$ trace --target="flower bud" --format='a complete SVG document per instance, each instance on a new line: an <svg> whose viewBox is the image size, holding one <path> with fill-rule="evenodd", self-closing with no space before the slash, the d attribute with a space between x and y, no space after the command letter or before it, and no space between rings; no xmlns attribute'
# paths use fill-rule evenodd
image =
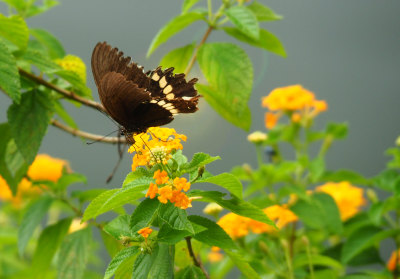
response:
<svg viewBox="0 0 400 279"><path fill-rule="evenodd" d="M217 218L219 214L223 209L221 206L216 203L212 202L214 203L209 203L203 210L204 213L214 217Z"/></svg>
<svg viewBox="0 0 400 279"><path fill-rule="evenodd" d="M248 138L248 141L256 144L260 144L264 142L268 137L267 134L260 131L256 131L248 135L247 140Z"/></svg>

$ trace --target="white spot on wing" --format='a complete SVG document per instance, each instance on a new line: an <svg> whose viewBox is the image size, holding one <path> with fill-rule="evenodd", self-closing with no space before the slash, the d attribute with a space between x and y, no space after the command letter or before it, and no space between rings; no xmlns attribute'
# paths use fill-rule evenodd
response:
<svg viewBox="0 0 400 279"><path fill-rule="evenodd" d="M160 79L159 84L161 88L164 88L167 84L167 82L165 76L164 76Z"/></svg>
<svg viewBox="0 0 400 279"><path fill-rule="evenodd" d="M163 100L161 101L160 102L159 100L158 105L162 106L167 103Z"/></svg>
<svg viewBox="0 0 400 279"><path fill-rule="evenodd" d="M169 101L170 100L174 99L175 95L172 93L168 93L170 94L166 95L166 97Z"/></svg>
<svg viewBox="0 0 400 279"><path fill-rule="evenodd" d="M153 76L152 74L152 80L157 81L160 79L159 74L158 76L157 72L154 72Z"/></svg>
<svg viewBox="0 0 400 279"><path fill-rule="evenodd" d="M169 111L173 114L177 114L178 112L178 110L176 109L172 109Z"/></svg>
<svg viewBox="0 0 400 279"><path fill-rule="evenodd" d="M150 103L157 103L157 100L151 100Z"/></svg>
<svg viewBox="0 0 400 279"><path fill-rule="evenodd" d="M171 87L173 86L169 85L165 87L163 91L164 94L167 94L171 92L173 88Z"/></svg>
<svg viewBox="0 0 400 279"><path fill-rule="evenodd" d="M186 100L190 100L194 97L183 96L182 99L188 101Z"/></svg>

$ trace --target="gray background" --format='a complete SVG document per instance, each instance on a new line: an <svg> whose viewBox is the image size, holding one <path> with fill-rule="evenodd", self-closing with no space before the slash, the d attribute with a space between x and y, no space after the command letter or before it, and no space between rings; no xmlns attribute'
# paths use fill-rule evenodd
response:
<svg viewBox="0 0 400 279"><path fill-rule="evenodd" d="M400 133L399 90L400 40L400 1L390 0L314 1L310 0L292 1L261 1L285 17L282 21L262 23L262 27L268 29L281 39L289 56L285 59L241 44L248 52L253 62L256 80L250 102L253 120L251 130L265 130L263 122L265 110L260 107L260 99L274 88L299 83L315 93L318 99L327 100L330 109L319 117L317 125L321 127L328 121L342 122L347 121L350 125L350 133L346 140L335 143L327 158L327 165L329 169L350 168L368 176L374 175L384 168L388 158L383 153L389 147L393 146L396 138ZM68 53L80 56L89 67L92 48L99 41L107 41L112 45L118 47L148 69L156 67L158 62L167 51L200 38L206 29L203 23L195 24L156 51L150 59L145 58L148 46L160 27L180 12L181 1L150 0L146 1L66 0L46 14L27 20L30 27L47 29L59 39ZM223 158L209 166L213 173L228 171L234 166L247 162L254 166L256 161L254 149L246 140L247 133L224 121L201 99L200 110L192 115L179 116L169 126L188 136L188 141L184 146L184 153L190 157L196 152L204 152L214 155L219 155ZM130 171L131 155L127 153L122 164L110 185L105 185L105 180L117 160L117 146L98 143L88 146L80 140L53 127L50 127L39 151L69 160L73 170L88 176L88 187L113 188L120 186L126 174ZM101 113L89 108L77 109L70 105L66 105L82 130L103 135L116 129L115 125ZM11 101L0 93L0 122L6 121L6 110ZM233 41L221 32L214 32L208 41ZM99 100L88 66L88 86L92 88L94 99ZM195 70L190 74L193 78L199 72ZM1 11L6 6L0 2Z"/></svg>

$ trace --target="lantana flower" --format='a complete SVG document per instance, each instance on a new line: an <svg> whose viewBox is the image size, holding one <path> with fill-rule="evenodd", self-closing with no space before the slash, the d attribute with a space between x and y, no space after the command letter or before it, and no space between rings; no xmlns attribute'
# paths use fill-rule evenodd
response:
<svg viewBox="0 0 400 279"><path fill-rule="evenodd" d="M388 270L393 271L395 270L397 265L400 266L400 249L396 251L393 251L391 255L387 263L387 266Z"/></svg>
<svg viewBox="0 0 400 279"><path fill-rule="evenodd" d="M251 231L256 234L272 232L275 230L272 226L255 220L232 213L228 213L219 220L218 223L226 232L229 235L234 239L242 237L246 235ZM275 221L277 227L280 228L286 227L285 226L290 223L295 222L299 219L293 212L288 209L286 205L274 205L263 209L264 213L272 220Z"/></svg>
<svg viewBox="0 0 400 279"><path fill-rule="evenodd" d="M316 188L317 191L323 192L329 194L335 201L338 207L342 221L345 221L357 214L362 206L366 204L366 200L363 196L363 189L352 185L346 181L337 183L329 182Z"/></svg>
<svg viewBox="0 0 400 279"><path fill-rule="evenodd" d="M270 129L274 127L281 116L286 113L290 116L291 121L296 122L300 122L302 118L311 119L321 112L327 110L327 103L322 100L316 100L314 94L300 85L293 85L291 86L277 88L270 92L270 94L262 99L262 106L267 108L271 111L265 114L265 124L268 129Z"/></svg>
<svg viewBox="0 0 400 279"><path fill-rule="evenodd" d="M14 207L18 208L22 206L24 197L30 197L38 195L42 192L42 189L38 187L33 187L31 180L47 180L57 182L62 175L64 168L69 169L69 165L67 161L60 159L52 157L46 154L38 154L35 159L29 168L27 174L30 180L23 178L18 185L17 195L13 196L11 191L7 183L4 178L0 176L0 200L7 201L11 202Z"/></svg>
<svg viewBox="0 0 400 279"><path fill-rule="evenodd" d="M151 234L153 230L149 227L147 227L140 229L138 232L138 234L142 235L146 240L150 234Z"/></svg>
<svg viewBox="0 0 400 279"><path fill-rule="evenodd" d="M64 69L75 73L79 76L82 81L86 82L86 66L84 62L82 61L80 57L72 55L67 55L61 59L57 59L54 61Z"/></svg>
<svg viewBox="0 0 400 279"><path fill-rule="evenodd" d="M160 202L165 204L169 201L177 207L182 209L186 209L191 206L191 199L183 192L187 192L190 188L191 184L187 180L186 178L181 178L177 177L172 180L168 176L167 172L163 170L164 171L157 170L152 177L156 180L155 183L151 183L145 197L149 197L151 199L157 197Z"/></svg>
<svg viewBox="0 0 400 279"><path fill-rule="evenodd" d="M136 143L129 148L128 152L132 153L136 152L133 158L132 169L133 172L137 167L142 166L152 167L157 164L166 164L172 156L172 152L183 148L181 141L186 141L186 135L176 133L175 129L169 128L151 127L153 128L149 128L147 133L138 134L133 136Z"/></svg>

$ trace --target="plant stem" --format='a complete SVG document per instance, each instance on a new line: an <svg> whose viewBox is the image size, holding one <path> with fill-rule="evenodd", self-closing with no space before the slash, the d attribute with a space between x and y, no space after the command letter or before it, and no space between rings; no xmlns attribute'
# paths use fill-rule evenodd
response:
<svg viewBox="0 0 400 279"><path fill-rule="evenodd" d="M100 135L90 133L69 127L54 119L52 119L51 122L52 125L64 131L73 135L73 136L77 136L81 137L97 142L102 142L115 144L118 143L127 143L127 142L126 138L122 137L107 137Z"/></svg>
<svg viewBox="0 0 400 279"><path fill-rule="evenodd" d="M210 26L209 26L203 37L198 46L197 46L193 55L184 73L187 77L188 74L191 70L192 69L197 58L197 54L200 48L205 42L209 36L214 27Z"/></svg>
<svg viewBox="0 0 400 279"><path fill-rule="evenodd" d="M189 253L193 261L194 265L195 265L200 268L207 279L209 279L210 278L207 272L204 268L204 267L201 262L197 259L194 253L191 243L191 237L185 237L185 238L187 245Z"/></svg>
<svg viewBox="0 0 400 279"><path fill-rule="evenodd" d="M19 67L19 72L21 75L26 77L46 87L55 91L60 94L69 99L74 100L86 106L94 108L102 112L105 112L105 109L102 104L99 103L82 97L71 91L66 90L58 87L53 84L48 82L42 78L38 76L32 74L20 68Z"/></svg>

